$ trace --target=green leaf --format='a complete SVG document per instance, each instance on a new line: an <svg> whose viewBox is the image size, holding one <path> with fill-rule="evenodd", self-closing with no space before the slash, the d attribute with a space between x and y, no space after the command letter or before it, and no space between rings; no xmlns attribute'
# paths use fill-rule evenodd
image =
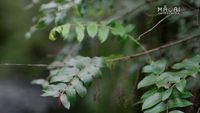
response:
<svg viewBox="0 0 200 113"><path fill-rule="evenodd" d="M97 67L103 67L104 66L105 60L103 58L99 57L94 57L91 62Z"/></svg>
<svg viewBox="0 0 200 113"><path fill-rule="evenodd" d="M161 74L158 78L159 81L158 81L156 85L159 87L161 87L168 88L170 84L176 83L180 82L180 77L178 76L174 76L174 73L172 72L163 72L165 73L161 73Z"/></svg>
<svg viewBox="0 0 200 113"><path fill-rule="evenodd" d="M168 112L170 113L184 113L184 112L177 110L173 110L173 111Z"/></svg>
<svg viewBox="0 0 200 113"><path fill-rule="evenodd" d="M49 38L49 39L53 41L56 40L56 33L60 33L62 31L62 27L60 26L53 28L50 33Z"/></svg>
<svg viewBox="0 0 200 113"><path fill-rule="evenodd" d="M50 96L55 97L59 97L60 92L56 90L51 90L47 89L49 90L44 90L44 92L41 96L47 97Z"/></svg>
<svg viewBox="0 0 200 113"><path fill-rule="evenodd" d="M176 99L171 99L168 101L168 105L170 109L172 108L183 107L190 106L193 104L187 100L182 99L178 98L174 98Z"/></svg>
<svg viewBox="0 0 200 113"><path fill-rule="evenodd" d="M188 98L192 96L193 96L191 92L187 91L182 91L184 92L181 92L179 97L182 98Z"/></svg>
<svg viewBox="0 0 200 113"><path fill-rule="evenodd" d="M71 83L73 87L74 87L76 91L79 95L79 96L83 97L87 94L87 90L83 84L78 78L74 78Z"/></svg>
<svg viewBox="0 0 200 113"><path fill-rule="evenodd" d="M98 33L99 41L100 39L101 43L105 42L107 40L109 33L109 27L104 25L103 25L101 26L100 27Z"/></svg>
<svg viewBox="0 0 200 113"><path fill-rule="evenodd" d="M64 83L60 83L56 84L55 85L53 84L49 85L48 89L50 89L60 91L64 91L67 87L68 86Z"/></svg>
<svg viewBox="0 0 200 113"><path fill-rule="evenodd" d="M69 24L65 24L67 25L63 25L62 28L63 28L61 33L65 41L67 39L69 34L71 25Z"/></svg>
<svg viewBox="0 0 200 113"><path fill-rule="evenodd" d="M92 22L90 23L89 23L87 27L87 31L90 37L93 38L95 37L98 32L98 27L97 23L93 22Z"/></svg>
<svg viewBox="0 0 200 113"><path fill-rule="evenodd" d="M82 68L89 64L90 64L91 60L89 57L85 57L77 56L77 57L65 60L64 62L68 65L71 66L73 66L81 70Z"/></svg>
<svg viewBox="0 0 200 113"><path fill-rule="evenodd" d="M163 72L164 72L167 62L166 64L166 60L158 60L160 61L152 62L151 63L151 64L144 67L143 70L144 73L152 73L159 74Z"/></svg>
<svg viewBox="0 0 200 113"><path fill-rule="evenodd" d="M87 83L92 81L93 77L96 77L100 72L100 68L103 67L104 60L100 57L95 57L93 58L78 56L76 57L68 57L62 61L55 62L50 65L53 66L60 66L62 63L62 67L58 68L48 68L51 69L49 77L50 81L48 87L45 88L43 96L48 96L59 97L61 93L66 95L69 102L74 102L74 101L76 98L76 94L77 94L82 97L83 97L86 95L87 91L86 87ZM64 103L66 108L69 108L70 104L66 103ZM35 81L41 83L45 82L43 80L41 80L43 81Z"/></svg>
<svg viewBox="0 0 200 113"><path fill-rule="evenodd" d="M49 38L50 40L55 41L56 39L54 35L56 35L54 33L50 33Z"/></svg>
<svg viewBox="0 0 200 113"><path fill-rule="evenodd" d="M92 63L95 63L95 62L90 62L90 64L89 64L82 69L81 71L78 75L78 76L80 79L81 80L86 84L91 83L91 82L93 78L93 77L97 77L100 72L100 67L96 67L101 65L102 64L97 64L96 65ZM95 59L91 60L93 61ZM97 62L98 63L97 61L96 64Z"/></svg>
<svg viewBox="0 0 200 113"><path fill-rule="evenodd" d="M37 79L35 80L34 80L30 83L34 84L41 85L48 83L48 81L44 79Z"/></svg>
<svg viewBox="0 0 200 113"><path fill-rule="evenodd" d="M130 24L125 27L127 33L131 32L131 30L132 32L135 27L132 25Z"/></svg>
<svg viewBox="0 0 200 113"><path fill-rule="evenodd" d="M198 73L197 71L191 70L182 70L177 72L176 71L175 75L180 77L184 79L188 77L189 76L195 77Z"/></svg>
<svg viewBox="0 0 200 113"><path fill-rule="evenodd" d="M153 107L143 112L146 113L158 113L162 112L166 110L166 106L164 102L162 102Z"/></svg>
<svg viewBox="0 0 200 113"><path fill-rule="evenodd" d="M172 97L173 99L176 98L188 98L192 96L193 96L192 93L186 90L187 91L180 92L176 89L174 89L172 93L171 99Z"/></svg>
<svg viewBox="0 0 200 113"><path fill-rule="evenodd" d="M142 106L142 110L149 108L155 105L161 101L161 94L160 93L156 93L146 99L143 104Z"/></svg>
<svg viewBox="0 0 200 113"><path fill-rule="evenodd" d="M70 80L74 78L73 77L79 73L79 69L75 68L76 67L71 68L67 67L64 67L56 71L57 72L55 76L52 76L51 80L50 81L51 83L56 82L67 82L72 81Z"/></svg>
<svg viewBox="0 0 200 113"><path fill-rule="evenodd" d="M159 89L155 88L153 89L152 89L146 92L142 95L141 100L143 102L149 97L159 91L157 90Z"/></svg>
<svg viewBox="0 0 200 113"><path fill-rule="evenodd" d="M66 94L61 94L60 99L64 107L68 109L70 108L70 103L68 99Z"/></svg>
<svg viewBox="0 0 200 113"><path fill-rule="evenodd" d="M67 87L67 85L63 83L58 83L60 84L52 85L48 85L46 89L44 90L44 94L41 96L47 96L58 97L60 95L60 91L64 91Z"/></svg>
<svg viewBox="0 0 200 113"><path fill-rule="evenodd" d="M157 76L153 75L149 75L147 76L142 80L140 81L138 85L138 89L139 89L143 87L149 86L155 84L158 80L157 81Z"/></svg>
<svg viewBox="0 0 200 113"><path fill-rule="evenodd" d="M73 86L69 85L68 86L65 90L67 96L70 101L71 101L75 100L76 96L76 91Z"/></svg>
<svg viewBox="0 0 200 113"><path fill-rule="evenodd" d="M192 58L194 62L196 62L200 63L200 55L196 55L196 56Z"/></svg>
<svg viewBox="0 0 200 113"><path fill-rule="evenodd" d="M84 25L80 24L78 24L75 29L77 35L77 39L79 42L83 42L81 41L84 39L85 33L84 35L85 29Z"/></svg>
<svg viewBox="0 0 200 113"><path fill-rule="evenodd" d="M200 63L198 58L200 57L198 56L188 59L186 59L183 61L179 63L173 65L172 68L175 69L182 69L182 68L186 69L195 70L197 73L199 68L199 63Z"/></svg>
<svg viewBox="0 0 200 113"><path fill-rule="evenodd" d="M66 82L66 83L73 79L73 76L59 75L61 76L56 76L52 77L50 83L59 82Z"/></svg>
<svg viewBox="0 0 200 113"><path fill-rule="evenodd" d="M186 80L184 79L180 81L181 82L176 83L176 87L180 92L184 92L183 91L186 85Z"/></svg>
<svg viewBox="0 0 200 113"><path fill-rule="evenodd" d="M35 26L37 29L42 29L48 26L47 24L43 19L43 18L39 20Z"/></svg>
<svg viewBox="0 0 200 113"><path fill-rule="evenodd" d="M114 22L114 25L112 29L111 30L112 34L115 35L124 36L126 34L126 30L120 23Z"/></svg>
<svg viewBox="0 0 200 113"><path fill-rule="evenodd" d="M54 17L50 15L45 15L47 16L41 17L39 18L35 26L35 28L39 29L43 29L47 27L54 19Z"/></svg>
<svg viewBox="0 0 200 113"><path fill-rule="evenodd" d="M171 87L171 88L167 90L163 93L162 100L163 101L164 101L169 98L172 93L173 87Z"/></svg>
<svg viewBox="0 0 200 113"><path fill-rule="evenodd" d="M85 69L81 71L78 75L79 78L86 84L90 83L92 80L93 79L91 74L89 70Z"/></svg>

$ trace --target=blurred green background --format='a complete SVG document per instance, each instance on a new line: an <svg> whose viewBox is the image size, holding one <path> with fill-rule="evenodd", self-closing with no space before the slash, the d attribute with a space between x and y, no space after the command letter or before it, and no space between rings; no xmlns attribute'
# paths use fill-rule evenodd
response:
<svg viewBox="0 0 200 113"><path fill-rule="evenodd" d="M0 0L0 63L12 63L35 64L49 64L54 61L62 48L70 44L66 41L59 40L54 42L50 41L48 38L50 28L36 32L31 39L26 39L24 35L29 29L32 24L32 17L38 14L37 6L30 10L25 10L24 7L31 2L30 1L24 0ZM52 112L61 113L66 113L68 112L75 113L140 113L141 105L137 103L143 91L136 91L136 83L144 76L140 72L142 66L146 64L146 57L143 56L127 62L122 62L118 64L110 70L104 70L102 79L94 81L94 82L90 88L87 97L80 99L73 105L71 110L68 111L58 106L56 100L53 100L54 111L51 108L52 104L46 103L48 107L43 109L48 109L44 113ZM135 0L117 0L113 3L118 7L117 11L122 11L121 4L126 4L125 7L137 7L133 4L140 2L143 4L138 10L132 14L126 14L127 18L123 21L126 21L135 25L135 31L132 33L135 38L147 30L158 22L165 15L149 16L148 14L154 13L158 5L162 5L164 4L181 6L190 11L184 11L179 15L174 15L167 19L151 32L146 35L141 41L144 46L149 49L168 43L175 40L181 39L185 36L199 32L199 26L197 23L196 15L185 5L179 0L171 2L172 1L165 1L161 0L157 6L153 4L151 0L143 0L139 1ZM128 55L142 51L139 47L129 40L124 41L113 38L101 45L97 40L93 39L84 41L80 49L79 54L85 56L107 56L111 54L124 54ZM36 67L28 67L24 66L20 67L12 66L0 66L0 73L1 81L8 80L12 80L9 82L12 86L12 81L25 82L28 88L32 89L33 86L29 84L31 80L38 78L44 78L48 76L48 71L46 68ZM171 63L179 61L186 57L192 56L194 54L198 54L200 50L200 40L195 38L195 41L184 43L152 54L154 59L165 58ZM191 7L198 7L199 3L198 0L185 1L191 5ZM199 91L198 78L195 83L189 87L192 89L196 85L194 93ZM34 98L29 97L30 101L40 99L39 94ZM34 110L29 110L29 112L20 111L19 113L34 113ZM36 92L42 89L38 87L32 90ZM198 108L199 104L198 105L187 109L194 109ZM40 109L33 106L32 104L32 108L28 108L26 109ZM3 94L5 87L2 86L1 93ZM8 101L12 103L12 99L8 97ZM13 103L12 107L16 107ZM11 113L18 113L17 111ZM17 91L12 93L18 93ZM29 96L28 94L24 96Z"/></svg>

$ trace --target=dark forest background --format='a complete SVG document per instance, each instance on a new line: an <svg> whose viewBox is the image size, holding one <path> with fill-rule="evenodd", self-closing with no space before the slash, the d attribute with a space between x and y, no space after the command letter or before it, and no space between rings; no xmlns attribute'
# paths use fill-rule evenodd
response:
<svg viewBox="0 0 200 113"><path fill-rule="evenodd" d="M78 99L77 103L73 105L70 111L58 106L56 99L40 97L41 93L41 87L29 84L33 79L40 78L45 78L48 74L48 70L46 68L36 67L28 67L24 66L20 67L12 66L0 66L0 113L68 113L66 112L76 113L142 113L140 104L137 104L143 91L139 91L135 88L138 81L143 78L143 74L141 74L141 67L145 65L146 56L142 56L127 62L122 62L113 69L109 70L104 70L104 76L101 80L96 80L90 88L87 97ZM32 24L32 19L38 12L38 6L30 10L25 10L24 7L28 5L31 1L23 0L0 0L0 63L7 63L38 64L50 64L57 56L63 48L70 44L66 41L58 40L53 42L48 39L50 28L34 33L31 39L26 39L24 35L29 29ZM185 9L179 14L173 15L166 19L150 32L143 37L140 42L148 49L151 49L186 37L199 32L200 22L198 10L200 6L200 0L181 0L173 1L162 0L158 3L151 0L143 0L139 1L135 0L114 0L115 5L120 12L123 9L135 7L135 9L126 14L124 21L131 23L135 26L134 32L131 34L136 38L141 34L153 26L159 21L167 15L156 15L158 6L162 6L165 4L171 6L179 6ZM142 51L136 44L127 40L124 41L113 38L101 45L96 39L84 41L80 49L79 54L85 56L106 56L112 54L124 54L128 55ZM168 60L169 64L200 53L200 41L198 38L151 54L154 59L164 58ZM187 87L192 91L194 96L190 100L195 104L191 107L183 108L186 113L196 113L200 106L199 95L200 90L199 77L195 79L191 79Z"/></svg>

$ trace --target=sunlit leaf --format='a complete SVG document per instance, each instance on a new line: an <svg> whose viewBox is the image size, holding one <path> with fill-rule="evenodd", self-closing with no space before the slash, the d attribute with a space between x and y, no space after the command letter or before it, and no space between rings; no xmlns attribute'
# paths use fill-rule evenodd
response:
<svg viewBox="0 0 200 113"><path fill-rule="evenodd" d="M113 33L111 34L122 36L124 36L126 32L126 29L119 23L115 22L113 27L112 28L111 32ZM129 28L128 30L130 30Z"/></svg>
<svg viewBox="0 0 200 113"><path fill-rule="evenodd" d="M79 95L79 96L84 97L86 95L87 91L87 90L83 84L78 78L74 78L71 83L73 87L74 87L76 91Z"/></svg>
<svg viewBox="0 0 200 113"><path fill-rule="evenodd" d="M98 32L98 28L97 23L93 22L92 22L90 23L89 23L87 27L87 31L90 37L93 38L95 37Z"/></svg>
<svg viewBox="0 0 200 113"><path fill-rule="evenodd" d="M84 38L85 34L83 33L85 33L85 29L84 25L80 24L78 24L75 29L77 35L77 39L79 42L83 42L82 41Z"/></svg>
<svg viewBox="0 0 200 113"><path fill-rule="evenodd" d="M101 42L102 43L106 41L108 37L109 33L109 27L108 27L104 25L103 25L99 27L98 35L99 39Z"/></svg>
<svg viewBox="0 0 200 113"><path fill-rule="evenodd" d="M43 79L37 79L35 80L34 80L31 82L32 84L43 85L47 83L48 83L48 81Z"/></svg>
<svg viewBox="0 0 200 113"><path fill-rule="evenodd" d="M65 24L67 25L63 25L62 28L62 32L61 32L64 39L64 40L67 39L69 34L71 25L69 24Z"/></svg>
<svg viewBox="0 0 200 113"><path fill-rule="evenodd" d="M64 107L68 109L70 108L70 101L68 99L66 94L61 94L60 99Z"/></svg>
<svg viewBox="0 0 200 113"><path fill-rule="evenodd" d="M67 96L70 101L74 101L76 97L76 91L73 86L70 85L69 84L65 90L65 92Z"/></svg>

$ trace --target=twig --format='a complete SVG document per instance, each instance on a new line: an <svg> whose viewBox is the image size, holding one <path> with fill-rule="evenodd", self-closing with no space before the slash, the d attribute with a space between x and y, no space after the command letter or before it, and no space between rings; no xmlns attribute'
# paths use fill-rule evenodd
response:
<svg viewBox="0 0 200 113"><path fill-rule="evenodd" d="M142 103L143 102L139 101L135 103L134 102L133 107L138 105Z"/></svg>
<svg viewBox="0 0 200 113"><path fill-rule="evenodd" d="M44 64L17 64L7 63L4 63L0 64L0 66L22 66L35 67L48 67L50 65Z"/></svg>
<svg viewBox="0 0 200 113"><path fill-rule="evenodd" d="M167 45L160 46L156 48L149 50L145 51L147 52L142 52L135 54L131 55L118 58L112 59L111 62L123 61L136 58L137 57L151 53L158 51L161 51L159 50L164 49L178 44L192 39L197 38L197 36L200 36L200 34L195 34L193 35L188 37L177 41L166 44Z"/></svg>
<svg viewBox="0 0 200 113"><path fill-rule="evenodd" d="M156 27L162 22L170 16L173 14L170 14L166 16L155 24L153 27L141 34L138 38L139 41L144 35L145 35L151 31Z"/></svg>
<svg viewBox="0 0 200 113"><path fill-rule="evenodd" d="M63 65L58 66L57 64L57 66L53 66L52 64L52 66L47 64L21 64L7 63L1 63L0 66L20 66L33 67L53 67L58 68L59 67L63 67Z"/></svg>

